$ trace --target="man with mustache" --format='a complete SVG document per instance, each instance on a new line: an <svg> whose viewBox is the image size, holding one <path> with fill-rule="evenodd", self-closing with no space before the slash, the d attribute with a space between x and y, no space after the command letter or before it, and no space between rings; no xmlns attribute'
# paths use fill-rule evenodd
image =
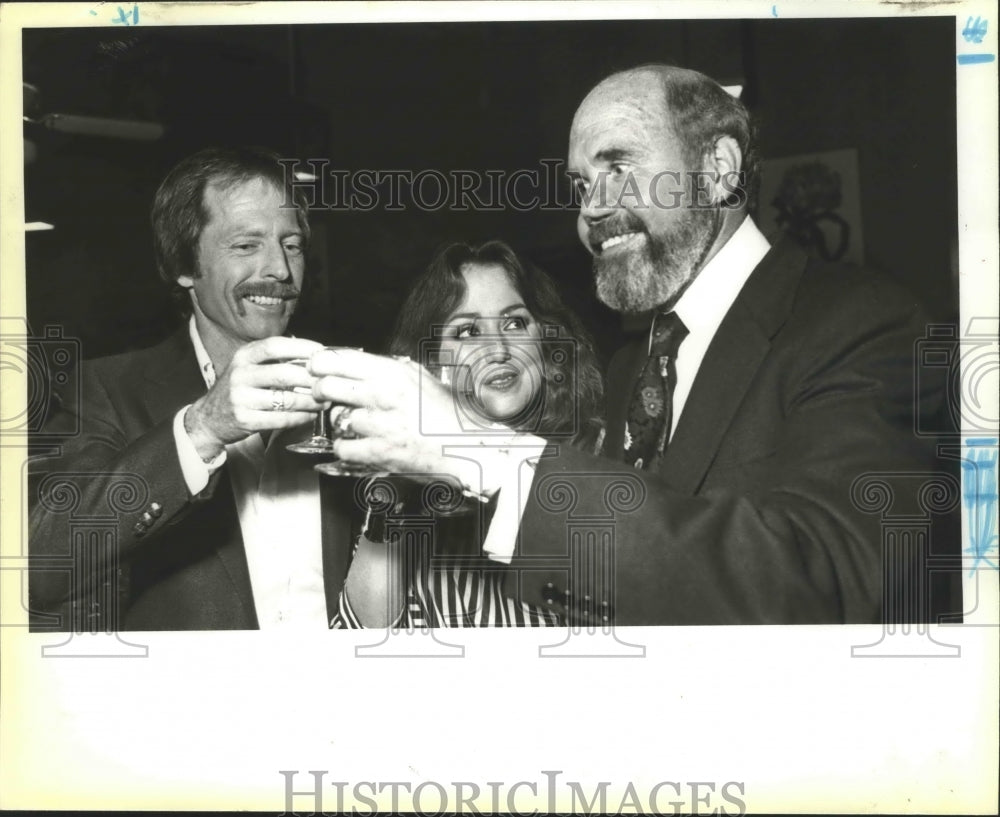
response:
<svg viewBox="0 0 1000 817"><path fill-rule="evenodd" d="M521 485L511 531L519 529L519 550L510 549L524 602L554 609L580 624L878 623L885 615L924 618L925 608L886 613L881 519L851 493L856 481L868 474L927 474L935 471L931 448L913 435L916 404L932 412L943 397L943 384L914 394L914 345L926 326L915 298L876 272L813 262L787 239L771 246L746 213L754 191L757 162L748 112L718 84L698 72L650 64L612 75L597 85L577 109L570 132L569 167L581 190L578 234L592 255L598 296L643 331L611 361L603 458L553 443ZM419 399L423 426L448 427L447 397L429 386L401 386L414 376L397 362L321 355L314 359L317 397L355 403L350 425L363 439L337 442L339 455L393 469L449 472L469 484L477 477L407 419ZM523 434L506 437L482 462L480 493L498 495L498 517L506 494L519 490L510 470L538 440ZM462 457L492 445L467 435ZM900 484L894 509L917 506ZM607 538L607 520L613 521L613 545Z"/></svg>
<svg viewBox="0 0 1000 817"><path fill-rule="evenodd" d="M172 285L190 317L180 330L156 347L84 363L82 374L81 434L67 442L60 458L32 463L38 498L31 509L31 603L33 612L62 613L61 629L84 626L99 615L111 629L239 629L288 625L327 627L336 614L346 564L343 547L353 539L350 480L324 480L322 513L319 481L310 458L285 451L287 443L307 434L320 405L308 394L314 379L291 360L306 358L321 347L313 341L283 336L300 294L309 229L305 206L292 189L275 155L258 149L206 149L181 161L160 184L152 210L156 256L161 276ZM116 519L116 540L109 551L74 550L71 516L110 517ZM71 515L57 498L75 494L76 504Z"/></svg>

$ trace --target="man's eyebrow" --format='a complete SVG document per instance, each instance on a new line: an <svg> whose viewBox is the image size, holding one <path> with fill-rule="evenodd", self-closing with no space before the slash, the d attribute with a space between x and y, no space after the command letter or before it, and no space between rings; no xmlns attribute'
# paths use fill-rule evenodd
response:
<svg viewBox="0 0 1000 817"><path fill-rule="evenodd" d="M260 237L266 237L266 232L262 229L256 227L241 225L236 225L227 233L231 236Z"/></svg>
<svg viewBox="0 0 1000 817"><path fill-rule="evenodd" d="M608 164L623 160L632 159L640 152L641 148L626 146L624 147L610 147L599 149L593 154L593 163L603 163ZM565 172L566 176L572 179L581 177L582 173L571 163Z"/></svg>
<svg viewBox="0 0 1000 817"><path fill-rule="evenodd" d="M634 152L626 148L606 148L598 151L595 155L595 159L609 163L625 159L630 158Z"/></svg>
<svg viewBox="0 0 1000 817"><path fill-rule="evenodd" d="M230 238L235 237L242 237L265 238L271 235L269 231L256 226L242 225L235 225L227 234ZM304 232L297 228L281 234L281 238L296 237L304 237Z"/></svg>

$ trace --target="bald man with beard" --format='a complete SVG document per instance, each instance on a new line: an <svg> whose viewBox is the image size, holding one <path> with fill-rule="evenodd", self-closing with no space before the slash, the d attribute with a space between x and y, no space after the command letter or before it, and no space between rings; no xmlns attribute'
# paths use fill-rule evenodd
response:
<svg viewBox="0 0 1000 817"><path fill-rule="evenodd" d="M912 294L876 272L813 260L786 238L771 246L746 212L756 185L757 159L750 118L742 104L706 75L668 65L648 65L611 75L586 95L571 124L568 167L582 193L577 232L591 254L598 297L643 329L610 362L604 456L594 456L552 441L530 477L517 485L502 462L540 441L528 434L511 435L477 486L485 495L521 490L518 547L508 555L520 575L523 602L544 605L579 624L873 623L885 618L887 599L881 520L851 497L856 481L870 474L933 474L938 470L932 446L914 435L914 412L938 412L943 396L943 380L914 393L915 341L925 334L926 320ZM430 389L403 388L407 375L393 362L364 367L321 357L315 395L349 403L352 391L373 395L381 377L397 383L396 399L357 409L353 425L363 439L338 443L340 455L389 468L463 472L434 439L399 430L406 411L445 418L448 400ZM916 507L917 497L904 476L898 484L885 477L900 504ZM925 604L902 615L925 618Z"/></svg>

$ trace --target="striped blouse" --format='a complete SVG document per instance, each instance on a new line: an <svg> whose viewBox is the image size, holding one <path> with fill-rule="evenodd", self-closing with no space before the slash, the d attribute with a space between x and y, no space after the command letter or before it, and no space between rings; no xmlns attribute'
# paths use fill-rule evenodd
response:
<svg viewBox="0 0 1000 817"><path fill-rule="evenodd" d="M441 508L428 498L426 486L401 480L368 483L368 498L375 497L379 511L369 511L358 539L386 545L388 525L393 525L392 541L405 589L403 609L392 627L407 630L444 627L489 627L496 626L535 627L558 626L561 622L554 612L521 603L508 595L506 584L516 585L516 571L485 556L478 545L483 539L483 517L474 513L429 513L428 508ZM363 626L342 591L336 614L329 625L333 628L359 628ZM376 493L381 487L392 500L393 508Z"/></svg>
<svg viewBox="0 0 1000 817"><path fill-rule="evenodd" d="M535 606L523 604L505 594L504 587L509 569L483 559L482 566L448 564L432 565L425 558L410 569L404 608L393 628L409 630L444 627L546 627L559 626L560 622L555 613ZM339 609L329 625L335 629L354 629L363 627L349 604L346 594L342 592L339 601Z"/></svg>

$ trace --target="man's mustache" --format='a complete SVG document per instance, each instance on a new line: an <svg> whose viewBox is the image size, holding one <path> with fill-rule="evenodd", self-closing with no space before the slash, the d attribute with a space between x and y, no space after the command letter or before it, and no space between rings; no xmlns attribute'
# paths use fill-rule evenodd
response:
<svg viewBox="0 0 1000 817"><path fill-rule="evenodd" d="M236 287L234 294L239 298L243 298L251 296L278 298L285 300L297 299L300 295L300 289L293 284L277 282L257 282L244 284Z"/></svg>
<svg viewBox="0 0 1000 817"><path fill-rule="evenodd" d="M614 215L590 225L588 236L588 240L592 247L599 250L600 246L605 240L621 234L634 232L639 233L647 233L645 226L638 217L626 210L621 210L619 215Z"/></svg>

